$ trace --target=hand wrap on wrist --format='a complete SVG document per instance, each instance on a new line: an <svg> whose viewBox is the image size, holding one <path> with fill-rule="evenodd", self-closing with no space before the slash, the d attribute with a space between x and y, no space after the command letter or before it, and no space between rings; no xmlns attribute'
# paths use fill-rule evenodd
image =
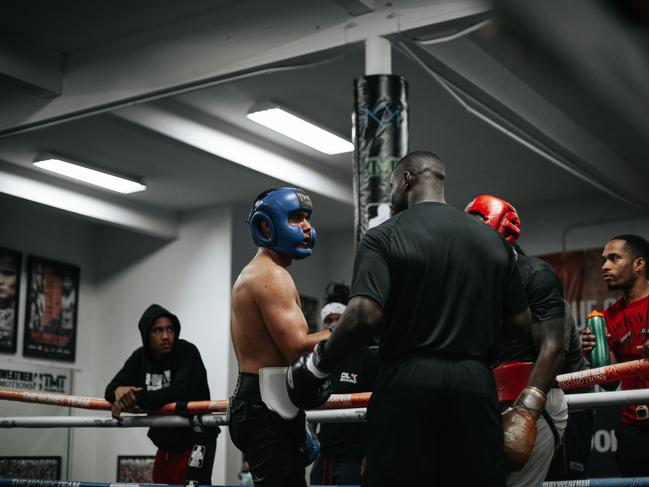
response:
<svg viewBox="0 0 649 487"><path fill-rule="evenodd" d="M539 389L533 386L529 386L523 389L516 400L513 405L514 408L519 407L526 409L536 420L540 417L545 407L546 401L546 395Z"/></svg>

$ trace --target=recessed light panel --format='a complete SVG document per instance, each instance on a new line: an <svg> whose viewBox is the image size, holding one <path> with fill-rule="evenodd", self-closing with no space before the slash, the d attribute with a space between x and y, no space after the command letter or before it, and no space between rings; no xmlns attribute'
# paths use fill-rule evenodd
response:
<svg viewBox="0 0 649 487"><path fill-rule="evenodd" d="M353 151L354 147L352 143L311 123L306 121L291 113L278 107L276 107L249 113L246 117L251 120L279 133L319 151L329 155L344 153Z"/></svg>
<svg viewBox="0 0 649 487"><path fill-rule="evenodd" d="M142 183L85 167L59 159L53 158L46 158L48 159L38 160L32 164L42 169L93 185L124 194L128 194L145 190L146 186Z"/></svg>

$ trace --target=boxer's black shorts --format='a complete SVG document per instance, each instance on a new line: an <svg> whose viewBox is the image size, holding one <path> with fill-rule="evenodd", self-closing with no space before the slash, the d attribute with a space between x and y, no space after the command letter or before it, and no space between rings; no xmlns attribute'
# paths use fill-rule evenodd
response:
<svg viewBox="0 0 649 487"><path fill-rule="evenodd" d="M244 453L245 459L248 463L256 486L299 487L305 486L304 448L305 442L305 414L301 410L296 417L290 420L284 420L276 413L268 409L261 399L258 375L241 373L234 394L230 400L228 424L231 440Z"/></svg>

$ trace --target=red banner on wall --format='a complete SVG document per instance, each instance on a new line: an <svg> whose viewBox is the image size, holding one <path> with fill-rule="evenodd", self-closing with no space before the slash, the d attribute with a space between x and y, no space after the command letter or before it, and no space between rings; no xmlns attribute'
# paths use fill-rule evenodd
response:
<svg viewBox="0 0 649 487"><path fill-rule="evenodd" d="M586 321L586 316L593 310L601 311L615 302L619 297L619 293L615 291L609 291L601 276L602 254L602 248L556 253L539 257L553 266L563 283L565 299L570 303L577 324L578 332L584 329Z"/></svg>

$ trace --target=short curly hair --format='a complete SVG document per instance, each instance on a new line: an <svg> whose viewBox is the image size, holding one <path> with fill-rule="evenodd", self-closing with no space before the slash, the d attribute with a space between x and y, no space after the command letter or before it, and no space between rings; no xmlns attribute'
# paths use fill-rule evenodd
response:
<svg viewBox="0 0 649 487"><path fill-rule="evenodd" d="M327 283L325 290L325 304L335 302L347 305L349 300L350 288L343 282L334 282Z"/></svg>

